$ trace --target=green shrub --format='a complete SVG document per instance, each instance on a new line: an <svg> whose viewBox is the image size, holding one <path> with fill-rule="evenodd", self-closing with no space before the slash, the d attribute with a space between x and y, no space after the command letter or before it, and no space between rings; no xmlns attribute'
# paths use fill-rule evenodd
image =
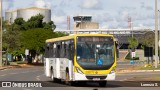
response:
<svg viewBox="0 0 160 90"><path fill-rule="evenodd" d="M129 52L125 58L125 59L130 60L139 60L139 57L135 57L131 58L131 53Z"/></svg>

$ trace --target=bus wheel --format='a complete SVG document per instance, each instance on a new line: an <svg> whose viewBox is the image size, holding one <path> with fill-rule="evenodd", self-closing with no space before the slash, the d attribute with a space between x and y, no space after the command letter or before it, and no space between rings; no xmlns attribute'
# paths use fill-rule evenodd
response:
<svg viewBox="0 0 160 90"><path fill-rule="evenodd" d="M55 81L54 74L53 70L51 70L51 78L53 82Z"/></svg>
<svg viewBox="0 0 160 90"><path fill-rule="evenodd" d="M67 84L68 86L69 82L69 74L70 73L66 72L66 75L65 84Z"/></svg>
<svg viewBox="0 0 160 90"><path fill-rule="evenodd" d="M102 81L100 82L99 83L100 88L101 87L105 87L107 83L107 81Z"/></svg>
<svg viewBox="0 0 160 90"><path fill-rule="evenodd" d="M66 72L66 77L65 84L73 86L75 85L75 82L73 81L69 81L69 74L70 73Z"/></svg>

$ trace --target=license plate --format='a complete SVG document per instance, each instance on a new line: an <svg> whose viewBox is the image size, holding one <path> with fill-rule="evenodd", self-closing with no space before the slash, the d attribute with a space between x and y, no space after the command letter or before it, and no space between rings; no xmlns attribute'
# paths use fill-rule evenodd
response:
<svg viewBox="0 0 160 90"><path fill-rule="evenodd" d="M84 72L87 74L94 74L94 71L88 71Z"/></svg>
<svg viewBox="0 0 160 90"><path fill-rule="evenodd" d="M94 81L99 81L101 79L99 78L93 78Z"/></svg>

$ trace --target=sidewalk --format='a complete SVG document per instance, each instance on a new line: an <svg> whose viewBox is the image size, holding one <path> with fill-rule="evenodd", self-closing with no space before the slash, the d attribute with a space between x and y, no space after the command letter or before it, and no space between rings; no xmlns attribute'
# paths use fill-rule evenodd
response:
<svg viewBox="0 0 160 90"><path fill-rule="evenodd" d="M7 68L8 67L0 67L0 70L3 70Z"/></svg>
<svg viewBox="0 0 160 90"><path fill-rule="evenodd" d="M13 68L25 68L34 67L34 65L22 64L19 64L15 65L11 65L0 67L0 70L8 69Z"/></svg>
<svg viewBox="0 0 160 90"><path fill-rule="evenodd" d="M117 69L117 71L115 72L120 73L126 73L139 72L160 72L160 68L154 69L156 68L146 67L146 68L139 66L134 66L132 67L125 68Z"/></svg>
<svg viewBox="0 0 160 90"><path fill-rule="evenodd" d="M115 72L118 73L125 73L138 72L160 72L160 70L119 70Z"/></svg>

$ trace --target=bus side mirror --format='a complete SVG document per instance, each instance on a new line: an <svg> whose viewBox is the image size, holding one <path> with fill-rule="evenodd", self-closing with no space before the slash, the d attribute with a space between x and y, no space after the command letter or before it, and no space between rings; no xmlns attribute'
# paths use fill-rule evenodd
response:
<svg viewBox="0 0 160 90"><path fill-rule="evenodd" d="M119 58L119 47L118 42L115 42L116 53L116 57Z"/></svg>

